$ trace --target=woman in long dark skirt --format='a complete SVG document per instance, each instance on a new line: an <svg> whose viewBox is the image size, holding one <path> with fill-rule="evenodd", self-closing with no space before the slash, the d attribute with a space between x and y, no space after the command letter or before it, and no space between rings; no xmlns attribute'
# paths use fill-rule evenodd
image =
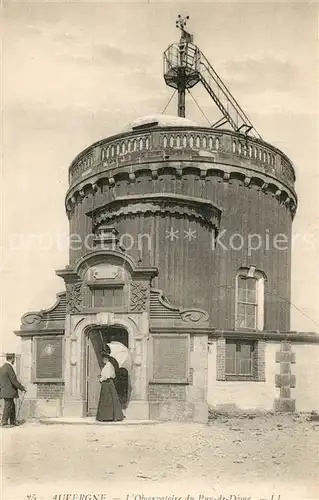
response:
<svg viewBox="0 0 319 500"><path fill-rule="evenodd" d="M120 400L114 385L115 371L113 364L110 361L110 357L104 353L102 360L104 365L100 377L101 389L96 418L96 420L101 422L108 421L120 421L124 419L124 416L122 412Z"/></svg>

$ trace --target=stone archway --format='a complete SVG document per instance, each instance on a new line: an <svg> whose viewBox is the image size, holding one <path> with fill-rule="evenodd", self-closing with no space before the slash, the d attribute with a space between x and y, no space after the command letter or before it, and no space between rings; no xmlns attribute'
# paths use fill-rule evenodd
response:
<svg viewBox="0 0 319 500"><path fill-rule="evenodd" d="M135 314L129 314L103 313L70 315L67 322L68 327L66 332L65 359L65 394L63 416L73 416L82 417L86 416L87 410L86 367L86 340L87 332L91 327L111 328L117 326L127 330L129 348L132 353L133 361L133 366L131 374L131 388L130 403L127 409L127 418L144 419L149 419L149 411L147 397L148 374L147 344L149 332L148 314L144 312Z"/></svg>
<svg viewBox="0 0 319 500"><path fill-rule="evenodd" d="M98 404L100 389L100 385L98 381L100 372L103 366L101 353L109 346L112 350L112 346L115 342L115 348L120 344L130 349L129 335L127 329L121 325L115 324L114 325L100 326L94 325L85 328L86 344L84 353L85 359L84 363L86 378L86 390L87 412L87 416L95 416ZM120 400L123 411L126 411L129 405L132 389L133 363L130 367L127 363L123 366L119 357L113 356L111 350L111 361L115 369L115 375L114 384ZM130 358L134 357L130 351Z"/></svg>

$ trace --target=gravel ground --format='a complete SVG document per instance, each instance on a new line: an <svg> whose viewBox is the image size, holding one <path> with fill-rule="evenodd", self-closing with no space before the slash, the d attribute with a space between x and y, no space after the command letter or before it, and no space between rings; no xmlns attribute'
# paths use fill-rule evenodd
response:
<svg viewBox="0 0 319 500"><path fill-rule="evenodd" d="M93 492L97 494L106 488L109 496L115 495L123 500L144 500L133 496L128 499L127 494L152 495L195 494L194 500L206 500L198 495L209 495L211 500L234 500L313 500L319 498L316 486L318 478L318 437L319 423L307 421L304 417L288 416L262 416L255 418L217 418L206 425L168 422L152 425L120 426L44 425L29 423L15 429L2 429L3 500L15 499L36 500L51 498L57 493ZM34 493L38 494L36 498L26 497ZM73 500L61 497L54 500Z"/></svg>

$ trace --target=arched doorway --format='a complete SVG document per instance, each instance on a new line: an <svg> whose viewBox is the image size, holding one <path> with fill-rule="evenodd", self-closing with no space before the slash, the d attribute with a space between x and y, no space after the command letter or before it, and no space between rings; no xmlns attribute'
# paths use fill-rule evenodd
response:
<svg viewBox="0 0 319 500"><path fill-rule="evenodd" d="M120 342L129 349L129 338L127 330L122 326L115 325L109 326L97 326L93 325L86 331L86 382L87 416L95 416L98 404L100 389L99 377L102 366L102 360L101 353L110 342ZM119 366L115 359L113 362L116 372L116 377L114 381L123 409L127 408L129 402L131 390L129 374L126 368Z"/></svg>

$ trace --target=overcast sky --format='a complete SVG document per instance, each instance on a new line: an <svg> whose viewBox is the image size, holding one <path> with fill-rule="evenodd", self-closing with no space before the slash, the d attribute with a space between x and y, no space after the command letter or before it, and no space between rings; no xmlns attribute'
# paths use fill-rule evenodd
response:
<svg viewBox="0 0 319 500"><path fill-rule="evenodd" d="M227 84L264 139L282 149L295 162L299 208L293 224L294 234L318 236L318 146L317 4L305 2L206 2L198 3L158 2L78 2L59 3L4 2L4 23L2 42L2 160L2 208L3 212L2 231L3 255L1 272L2 312L1 330L4 350L15 348L17 342L11 331L19 328L21 315L28 311L51 307L55 301L55 295L63 289L63 281L55 276L55 271L68 263L67 245L56 245L50 250L41 249L28 235L52 234L53 240L68 233L68 222L64 209L68 167L75 155L90 143L119 131L138 116L162 112L172 93L164 83L162 75L162 53L170 43L179 40L174 21L179 13L190 15L189 29L195 34L195 41ZM305 245L297 241L293 254L292 285L292 330L318 331L319 266L318 245ZM198 86L192 93L211 120L215 118L215 109L205 91ZM188 107L188 117L203 125L208 124L191 101ZM166 112L174 115L176 102L172 102ZM20 244L22 235L26 238L24 248Z"/></svg>

